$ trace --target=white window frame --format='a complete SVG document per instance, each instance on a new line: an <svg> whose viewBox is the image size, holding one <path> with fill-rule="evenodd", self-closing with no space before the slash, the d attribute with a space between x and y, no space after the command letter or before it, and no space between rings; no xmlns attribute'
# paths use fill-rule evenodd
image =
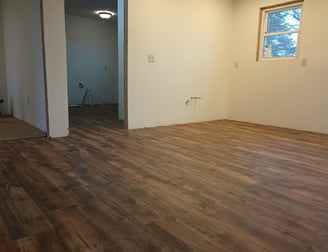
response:
<svg viewBox="0 0 328 252"><path fill-rule="evenodd" d="M302 9L304 0L298 0L296 1L288 2L266 7L261 8L260 11L260 17L259 26L257 51L256 60L259 61L283 60L295 59L298 53L301 25L298 30L293 30L281 32L268 33L266 32L268 23L268 17L270 13L276 12L284 10L295 9L293 8L298 7ZM278 57L263 57L264 43L264 38L267 36L279 35L290 34L295 34L293 33L298 33L297 46L296 51L296 55L294 56Z"/></svg>

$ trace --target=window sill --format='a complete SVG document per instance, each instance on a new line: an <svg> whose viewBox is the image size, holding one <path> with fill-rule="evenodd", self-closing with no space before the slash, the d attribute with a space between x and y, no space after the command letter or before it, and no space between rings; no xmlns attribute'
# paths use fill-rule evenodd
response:
<svg viewBox="0 0 328 252"><path fill-rule="evenodd" d="M297 58L295 57L276 57L274 58L261 58L256 60L259 62L264 62L269 61L267 62L274 61L283 61L290 60L294 60Z"/></svg>

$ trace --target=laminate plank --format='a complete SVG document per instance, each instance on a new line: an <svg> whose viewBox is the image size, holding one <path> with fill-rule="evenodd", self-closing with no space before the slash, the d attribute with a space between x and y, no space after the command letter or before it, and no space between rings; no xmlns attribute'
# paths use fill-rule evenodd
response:
<svg viewBox="0 0 328 252"><path fill-rule="evenodd" d="M70 207L62 210L56 210L49 214L49 217L54 225L57 233L66 250L71 252L78 251L103 251L105 248L105 241L107 241L106 234L93 224L87 219L74 207Z"/></svg>
<svg viewBox="0 0 328 252"><path fill-rule="evenodd" d="M17 252L19 251L16 243L11 236L8 229L7 229L6 225L1 217L0 218L0 252Z"/></svg>
<svg viewBox="0 0 328 252"><path fill-rule="evenodd" d="M174 251L174 248L170 242L163 242L155 237L153 232L146 226L120 208L116 207L108 209L104 209L104 204L98 204L91 206L86 206L80 209L81 213L99 228L105 232L111 239L115 241L116 249L119 248L119 251L141 251Z"/></svg>
<svg viewBox="0 0 328 252"><path fill-rule="evenodd" d="M17 165L19 167L25 166L25 169L15 168L15 175L18 182L27 192L31 197L31 198L44 212L51 211L62 208L68 207L73 205L69 197L66 196L65 192L61 189L52 184L40 171L38 166L32 166L26 162L19 162L18 160Z"/></svg>
<svg viewBox="0 0 328 252"><path fill-rule="evenodd" d="M218 246L217 243L207 237L203 234L194 229L190 226L185 224L178 220L174 217L168 217L159 221L147 224L147 225L156 235L159 239L165 242L169 241L174 243L175 247L172 251L206 251L210 252L223 251L232 251L227 248L228 247Z"/></svg>
<svg viewBox="0 0 328 252"><path fill-rule="evenodd" d="M21 252L65 252L67 251L62 244L61 240L60 239L54 231L49 231L51 232L46 232L38 234L37 235L24 238L17 240L17 242L19 246Z"/></svg>
<svg viewBox="0 0 328 252"><path fill-rule="evenodd" d="M27 236L51 230L53 227L42 211L31 198L25 190L19 183L16 178L14 174L15 167L11 164L6 163L7 169L0 172L0 181L2 181L0 188L0 198L3 203L4 204L0 204L0 214L2 217L14 240Z"/></svg>
<svg viewBox="0 0 328 252"><path fill-rule="evenodd" d="M9 239L6 237L0 237L0 252L17 252L19 251L17 247L16 246L14 241Z"/></svg>

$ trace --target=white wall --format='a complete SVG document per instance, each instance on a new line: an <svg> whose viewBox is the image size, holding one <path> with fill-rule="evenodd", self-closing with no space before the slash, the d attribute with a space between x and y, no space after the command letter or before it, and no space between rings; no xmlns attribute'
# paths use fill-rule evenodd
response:
<svg viewBox="0 0 328 252"><path fill-rule="evenodd" d="M230 65L226 63L230 61L231 27L233 2L229 0L173 0L165 1L143 0L129 0L128 5L128 100L129 128L133 128L193 122L207 120L222 119L227 117L227 97ZM184 102L192 96L201 96L202 100L187 106ZM155 57L155 63L147 63L147 53L153 53Z"/></svg>
<svg viewBox="0 0 328 252"><path fill-rule="evenodd" d="M8 98L7 91L6 77L5 60L4 45L2 17L2 7L0 2L0 99L4 99L4 103L2 104L0 104L0 110L3 114L7 114L8 113L7 96Z"/></svg>
<svg viewBox="0 0 328 252"><path fill-rule="evenodd" d="M44 29L44 48L45 52L46 74L47 86L48 116L49 121L48 123L50 137L60 137L68 135L68 106L67 83L67 72L66 49L65 21L64 0L42 0L42 4Z"/></svg>
<svg viewBox="0 0 328 252"><path fill-rule="evenodd" d="M118 24L118 93L119 115L119 119L124 121L125 117L125 54L125 1L123 0L118 0L118 8L117 12Z"/></svg>
<svg viewBox="0 0 328 252"><path fill-rule="evenodd" d="M255 62L259 7L279 2L272 0L190 0L172 0L164 1L142 0L130 0L128 22L128 59L128 67L129 127L131 128L227 118L227 104L229 104L229 118L232 119L321 132L327 132L328 126L327 108L328 78L326 73L328 36L325 32L327 21L326 13L328 2L325 0L305 1L300 48L298 59L291 61ZM44 0L45 44L48 90L49 124L51 136L62 136L68 133L66 65L66 49L64 15L64 0ZM202 101L190 106L185 106L184 101L194 95L203 97ZM155 64L147 63L147 56L150 52L155 54ZM300 67L300 58L307 58L310 66ZM239 61L239 69L233 69L234 61ZM233 20L235 30L233 37L231 29ZM228 86L230 82L230 86L228 102Z"/></svg>
<svg viewBox="0 0 328 252"><path fill-rule="evenodd" d="M229 102L229 119L310 131L328 133L328 75L327 71L328 59L328 34L327 30L328 18L326 14L328 4L327 0L304 1L299 52L296 60L281 60L265 62L255 62L258 26L259 8L261 7L287 1L281 0L236 0L234 15L234 37L233 58L230 63L231 69L235 61L239 62L239 69L232 69ZM308 67L302 67L301 63L302 58L308 59Z"/></svg>
<svg viewBox="0 0 328 252"><path fill-rule="evenodd" d="M41 31L41 23L40 4L39 0L2 0L2 7L5 55L6 63L6 78L8 91L9 109L14 116L27 122L35 126L40 129L45 131L47 127L46 122L46 114L45 93L42 46Z"/></svg>
<svg viewBox="0 0 328 252"><path fill-rule="evenodd" d="M77 85L81 82L93 91L94 104L111 103L118 103L118 70L117 55L118 47L117 24L112 22L74 16L66 16L67 55L68 72L69 104L74 105L81 104L83 94Z"/></svg>

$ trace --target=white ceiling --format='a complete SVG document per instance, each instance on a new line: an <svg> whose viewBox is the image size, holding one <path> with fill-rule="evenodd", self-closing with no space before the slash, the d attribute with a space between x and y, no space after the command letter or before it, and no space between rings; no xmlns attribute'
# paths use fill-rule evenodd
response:
<svg viewBox="0 0 328 252"><path fill-rule="evenodd" d="M112 12L117 13L117 0L65 0L65 8L66 14L71 15L86 17L92 18L99 19L99 18L94 12L98 10L107 10ZM110 22L116 22L117 20L116 16L112 17L114 18L109 19Z"/></svg>

